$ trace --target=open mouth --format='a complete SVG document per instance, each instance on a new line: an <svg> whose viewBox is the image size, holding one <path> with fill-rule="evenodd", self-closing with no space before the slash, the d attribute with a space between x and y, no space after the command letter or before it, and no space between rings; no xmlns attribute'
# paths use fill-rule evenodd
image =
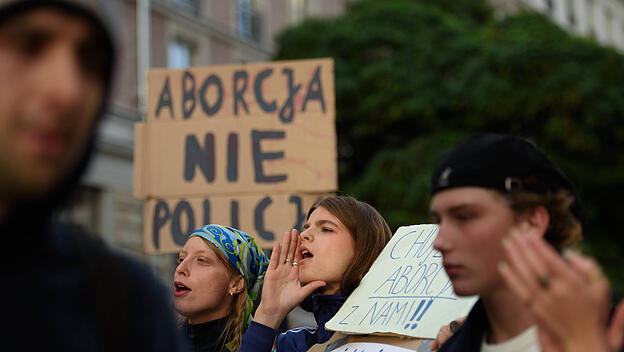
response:
<svg viewBox="0 0 624 352"><path fill-rule="evenodd" d="M174 296L178 297L186 294L192 290L180 282L175 282L174 285Z"/></svg>
<svg viewBox="0 0 624 352"><path fill-rule="evenodd" d="M301 252L301 256L302 260L301 261L303 262L305 260L313 257L313 254L309 251L307 249L303 249Z"/></svg>

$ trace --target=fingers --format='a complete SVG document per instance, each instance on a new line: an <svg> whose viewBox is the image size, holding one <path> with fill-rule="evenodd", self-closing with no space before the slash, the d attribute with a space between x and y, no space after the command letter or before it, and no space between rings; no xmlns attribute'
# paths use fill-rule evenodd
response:
<svg viewBox="0 0 624 352"><path fill-rule="evenodd" d="M299 262L303 259L302 258L300 248L302 243L301 239L297 234L297 244L294 259L295 257L294 261L298 263Z"/></svg>
<svg viewBox="0 0 624 352"><path fill-rule="evenodd" d="M440 348L452 335L452 334L450 330L449 325L445 325L440 328L440 329L435 339L430 344L430 349L432 350L436 350Z"/></svg>
<svg viewBox="0 0 624 352"><path fill-rule="evenodd" d="M507 255L509 267L502 265L498 269L506 274L503 277L510 279L510 284L519 295L522 300L528 303L527 299L534 295L532 294L539 289L537 277L545 277L545 273L537 271L541 261L535 256L530 256L527 244L523 239L529 234L515 231L509 237L505 239L503 243Z"/></svg>
<svg viewBox="0 0 624 352"><path fill-rule="evenodd" d="M438 350L441 346L437 343L437 337L436 340L431 341L429 344L429 349L433 351L434 351Z"/></svg>
<svg viewBox="0 0 624 352"><path fill-rule="evenodd" d="M516 235L513 239L513 241L517 242L532 275L526 278L531 281L536 280L538 288L548 289L550 285L550 274L556 271L546 264L546 260L557 261L562 264L563 261L558 254L554 253L554 258L550 257L551 253L547 250L551 247L544 242L540 235L530 233L525 235Z"/></svg>
<svg viewBox="0 0 624 352"><path fill-rule="evenodd" d="M277 265L281 265L285 263L286 263L287 256L289 253L291 239L290 238L290 232L285 232L284 237L282 243L282 248Z"/></svg>
<svg viewBox="0 0 624 352"><path fill-rule="evenodd" d="M588 293L590 292L598 309L603 312L602 320L606 322L608 317L609 309L611 302L611 295L610 284L598 263L592 258L586 257L575 251L568 250L563 252L571 271L573 271L581 285L587 288Z"/></svg>
<svg viewBox="0 0 624 352"><path fill-rule="evenodd" d="M267 270L275 270L277 267L279 261L280 255L280 244L279 242L275 242L273 246L273 249L269 260L269 264Z"/></svg>
<svg viewBox="0 0 624 352"><path fill-rule="evenodd" d="M511 234L504 242L506 253L511 271L505 272L506 267L502 267L502 274L508 284L523 298L538 293L542 290L548 290L554 280L575 287L582 285L579 275L569 265L540 235L526 225L520 225L513 230ZM598 268L585 268L585 270L594 270ZM518 277L513 279L510 274L514 274Z"/></svg>
<svg viewBox="0 0 624 352"><path fill-rule="evenodd" d="M529 289L516 273L512 272L509 266L506 262L500 262L498 268L499 272L507 286L512 290L521 301L528 305L531 301L531 293Z"/></svg>
<svg viewBox="0 0 624 352"><path fill-rule="evenodd" d="M298 235L297 230L293 229L290 231L285 232L284 237L282 243L282 248L277 265L284 265L293 266L292 263L296 261L295 257L296 255L298 244Z"/></svg>
<svg viewBox="0 0 624 352"><path fill-rule="evenodd" d="M588 283L596 282L605 278L599 265L592 259L584 256L574 251L565 251L565 256L570 266L585 279Z"/></svg>
<svg viewBox="0 0 624 352"><path fill-rule="evenodd" d="M504 239L503 243L507 257L507 262L499 263L499 271L507 286L526 304L530 306L538 294L539 295L549 290L555 279L569 278L571 269L567 268L565 262L559 255L541 236L536 230L524 222L514 228L508 237Z"/></svg>
<svg viewBox="0 0 624 352"><path fill-rule="evenodd" d="M570 282L580 283L577 276L558 252L541 237L539 236L532 236L527 239L530 250L534 251L542 260L542 263L546 272L555 274L560 279Z"/></svg>
<svg viewBox="0 0 624 352"><path fill-rule="evenodd" d="M287 258L291 260L291 264L295 259L295 254L297 250L297 243L298 241L297 230L293 229L290 232L290 240L288 253Z"/></svg>
<svg viewBox="0 0 624 352"><path fill-rule="evenodd" d="M624 299L618 305L614 314L612 318L611 324L607 332L608 343L612 351L620 351L624 346Z"/></svg>
<svg viewBox="0 0 624 352"><path fill-rule="evenodd" d="M436 350L440 348L448 339L458 331L461 326L465 321L466 317L461 317L452 321L447 325L442 326L439 331L435 339L431 342L429 346L431 350Z"/></svg>

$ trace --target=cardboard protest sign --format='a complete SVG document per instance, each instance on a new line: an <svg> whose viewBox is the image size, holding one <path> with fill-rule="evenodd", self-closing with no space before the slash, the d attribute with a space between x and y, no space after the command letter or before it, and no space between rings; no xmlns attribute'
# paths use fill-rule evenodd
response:
<svg viewBox="0 0 624 352"><path fill-rule="evenodd" d="M205 224L215 223L229 225L253 235L259 245L263 248L271 248L275 240L281 240L284 232L293 228L300 229L304 222L307 211L315 201L324 195L276 193L272 194L251 194L228 196L221 196L167 199L147 199L145 209L145 235L144 245L146 253L173 253L178 251L184 244L187 234Z"/></svg>
<svg viewBox="0 0 624 352"><path fill-rule="evenodd" d="M137 146L146 157L134 162L142 168L137 174L135 197L163 196L184 196L278 191L323 192L335 190L337 186L336 169L336 140L333 120L312 116L304 120L298 120L283 126L271 119L222 119L218 120L157 123L137 126L136 135L143 143Z"/></svg>
<svg viewBox="0 0 624 352"><path fill-rule="evenodd" d="M440 253L433 249L432 244L437 234L438 229L437 225L416 225L399 228L367 273L356 290L351 294L338 313L326 325L328 329L354 334L387 333L423 338L435 338L440 327L461 316L465 316L476 301L476 297L462 298L454 295L451 283L443 268Z"/></svg>
<svg viewBox="0 0 624 352"><path fill-rule="evenodd" d="M337 352L343 352L347 351L356 352L387 352L391 351L398 352L408 351L431 352L429 345L433 340L428 340L416 338L408 338L401 336L354 335L345 335L341 333L334 333L332 337L326 342L321 344L317 344L311 347L307 352L324 352L328 351Z"/></svg>
<svg viewBox="0 0 624 352"><path fill-rule="evenodd" d="M373 352L408 352L415 351L412 349L408 349L391 345L376 343L371 343L361 342L359 343L348 343L336 349L332 350L332 352Z"/></svg>
<svg viewBox="0 0 624 352"><path fill-rule="evenodd" d="M147 122L198 120L226 118L245 118L272 117L285 124L314 115L321 115L333 119L335 115L335 107L333 77L333 59L312 59L306 60L269 62L239 65L226 65L188 68L179 70L153 69L148 72L147 115Z"/></svg>
<svg viewBox="0 0 624 352"><path fill-rule="evenodd" d="M177 251L183 243L180 239L190 231L209 222L237 227L255 237L263 248L270 248L277 236L301 223L300 217L317 198L337 189L337 171L333 61L329 59L308 60L200 67L173 70L155 69L148 72L147 112L146 121L135 125L134 196L146 200L145 229L145 251L152 253ZM206 202L210 203L210 211L206 211Z"/></svg>

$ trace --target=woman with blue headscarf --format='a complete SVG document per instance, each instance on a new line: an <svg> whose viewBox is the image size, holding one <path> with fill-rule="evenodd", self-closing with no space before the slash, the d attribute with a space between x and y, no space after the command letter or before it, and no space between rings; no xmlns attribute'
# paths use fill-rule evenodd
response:
<svg viewBox="0 0 624 352"><path fill-rule="evenodd" d="M251 312L269 262L267 258L251 236L234 228L211 224L204 226L190 234L184 247L179 254L178 263L174 277L174 296L175 308L186 320L183 327L189 337L194 351L235 351L240 347L241 338L251 319Z"/></svg>

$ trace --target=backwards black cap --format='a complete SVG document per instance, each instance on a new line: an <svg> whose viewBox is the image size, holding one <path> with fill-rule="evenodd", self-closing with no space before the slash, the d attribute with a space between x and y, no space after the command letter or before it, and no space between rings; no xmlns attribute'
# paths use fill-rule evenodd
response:
<svg viewBox="0 0 624 352"><path fill-rule="evenodd" d="M577 218L581 220L581 205L568 178L546 155L529 142L521 138L513 136L487 133L481 133L469 137L458 144L448 152L438 161L432 176L432 195L440 191L451 188L473 186L493 189L508 193L513 192L528 192L541 194L564 190L575 198L571 210Z"/></svg>

